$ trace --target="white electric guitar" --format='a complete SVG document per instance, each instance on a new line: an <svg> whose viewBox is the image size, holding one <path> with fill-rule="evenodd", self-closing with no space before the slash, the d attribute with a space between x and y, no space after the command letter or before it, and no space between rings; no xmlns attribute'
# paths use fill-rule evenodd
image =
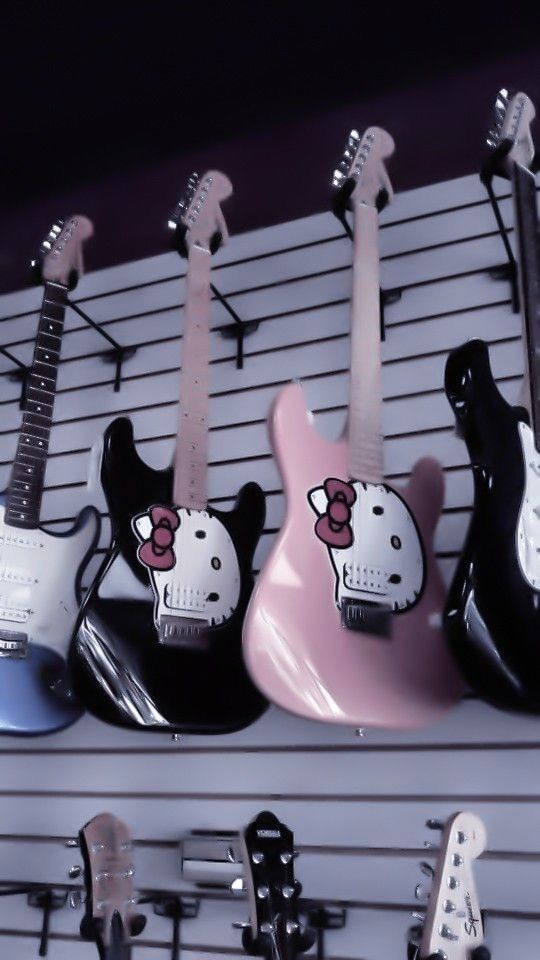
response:
<svg viewBox="0 0 540 960"><path fill-rule="evenodd" d="M82 216L73 216L64 224L55 224L42 245L41 275L44 282L44 293L31 368L28 373L25 408L9 484L0 501L0 731L10 733L44 733L65 727L79 717L83 708L76 703L70 688L65 661L79 603L79 591L82 572L97 543L100 526L100 514L92 507L86 507L80 514L71 530L56 535L40 528L40 515L62 337L69 285L74 271L78 274L82 271L82 242L94 232L90 221Z"/></svg>
<svg viewBox="0 0 540 960"><path fill-rule="evenodd" d="M409 944L409 960L424 960L434 957L444 960L487 960L489 952L484 946L484 927L472 869L472 861L478 858L486 848L487 838L484 825L477 816L469 812L459 812L450 817L443 830L438 858L434 871L420 942Z"/></svg>

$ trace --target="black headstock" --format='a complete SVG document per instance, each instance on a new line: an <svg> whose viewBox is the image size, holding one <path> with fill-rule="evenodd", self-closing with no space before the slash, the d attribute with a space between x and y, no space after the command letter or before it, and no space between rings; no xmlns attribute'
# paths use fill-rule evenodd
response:
<svg viewBox="0 0 540 960"><path fill-rule="evenodd" d="M301 891L301 886L294 876L294 863L295 853L292 832L269 811L263 811L245 829L242 835L243 860L250 905L250 925L243 931L243 947L249 954L283 960L291 960L308 949L314 941L314 935L308 931L302 931L298 915L298 901Z"/></svg>

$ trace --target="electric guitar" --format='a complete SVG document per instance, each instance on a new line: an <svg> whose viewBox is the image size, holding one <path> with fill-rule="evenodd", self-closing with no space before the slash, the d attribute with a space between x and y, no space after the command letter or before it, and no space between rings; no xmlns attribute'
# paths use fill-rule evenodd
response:
<svg viewBox="0 0 540 960"><path fill-rule="evenodd" d="M86 890L85 913L80 926L81 935L84 940L96 942L100 960L129 960L131 952L131 938L141 934L147 919L135 910L137 900L133 891L134 868L131 855L132 841L127 827L122 821L108 813L102 813L88 822L79 833L79 841L84 862L84 878Z"/></svg>
<svg viewBox="0 0 540 960"><path fill-rule="evenodd" d="M82 273L82 242L94 232L90 221L82 216L73 216L64 224L55 224L41 246L41 275L44 282L44 292L32 363L28 374L26 402L8 488L0 498L0 732L11 734L41 734L61 729L77 720L83 709L73 696L66 667L68 648L79 605L81 575L97 544L100 526L99 513L92 507L87 507L80 513L71 531L55 534L40 528L40 515L68 290L74 271Z"/></svg>
<svg viewBox="0 0 540 960"><path fill-rule="evenodd" d="M223 174L212 171L190 182L187 195L172 219L177 241L188 253L179 422L173 469L154 470L140 459L135 446L131 422L125 417L116 420L106 429L100 475L113 526L113 547L84 603L72 647L71 663L77 690L89 709L104 720L128 727L206 733L227 732L245 727L264 711L266 702L250 681L242 660L241 627L252 585L252 559L266 516L264 494L254 482L242 487L233 511L217 511L207 502L209 335L211 251L227 236L220 204L233 191Z"/></svg>
<svg viewBox="0 0 540 960"><path fill-rule="evenodd" d="M268 960L292 960L309 949L315 941L314 933L308 929L302 929L298 915L298 901L301 891L301 885L294 877L294 856L293 833L269 811L263 811L245 829L241 836L242 857L249 902L250 918L248 922L239 924L243 929L241 942L248 955L264 957Z"/></svg>
<svg viewBox="0 0 540 960"><path fill-rule="evenodd" d="M429 458L417 463L406 489L398 492L383 481L383 460L378 230L378 203L392 192L384 162L393 152L394 142L385 131L371 126L361 137L353 130L344 158L333 179L343 199L347 197L354 213L354 235L350 391L347 435L338 442L331 443L315 434L299 385L289 385L280 392L271 415L270 432L283 483L287 506L285 522L258 581L246 619L243 645L248 668L258 686L280 706L309 718L345 724L403 728L420 726L433 721L460 697L462 686L445 645L441 624L444 590L431 545L443 500L442 468Z"/></svg>
<svg viewBox="0 0 540 960"><path fill-rule="evenodd" d="M508 101L500 95L497 102L497 128L491 135L491 145L502 153L501 172L512 179L523 317L527 352L526 392L529 396L528 409L510 405L501 395L493 378L486 343L473 339L451 353L446 364L445 389L470 456L474 481L474 508L466 541L449 594L445 615L445 624L451 647L470 686L494 705L518 711L540 714L540 432L540 238L534 173L530 169L535 154L529 127L535 111L526 94L518 93Z"/></svg>
<svg viewBox="0 0 540 960"><path fill-rule="evenodd" d="M428 960L440 958L447 960L489 960L490 954L484 944L484 933L483 920L471 864L485 850L487 842L485 827L478 817L468 812L460 812L449 818L443 830L440 847L428 899L426 914L422 921L420 935L409 942L408 951L408 960ZM422 868L431 873L430 864L421 864Z"/></svg>

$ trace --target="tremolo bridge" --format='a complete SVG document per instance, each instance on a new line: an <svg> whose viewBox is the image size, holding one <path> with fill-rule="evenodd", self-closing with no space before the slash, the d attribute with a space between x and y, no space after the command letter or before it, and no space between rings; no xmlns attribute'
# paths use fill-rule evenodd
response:
<svg viewBox="0 0 540 960"><path fill-rule="evenodd" d="M386 604L373 603L348 597L344 597L341 602L340 612L342 626L353 631L367 633L377 636L390 638L392 630L392 608Z"/></svg>
<svg viewBox="0 0 540 960"><path fill-rule="evenodd" d="M207 646L209 621L204 619L197 619L184 616L175 616L161 615L159 620L158 635L159 642L164 645L183 647L202 650Z"/></svg>
<svg viewBox="0 0 540 960"><path fill-rule="evenodd" d="M0 658L19 659L23 659L27 657L28 641L28 634L0 629Z"/></svg>

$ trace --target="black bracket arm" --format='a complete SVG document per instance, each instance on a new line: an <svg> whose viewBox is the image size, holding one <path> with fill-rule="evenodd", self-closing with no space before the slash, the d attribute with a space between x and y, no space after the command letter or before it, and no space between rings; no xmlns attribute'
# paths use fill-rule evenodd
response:
<svg viewBox="0 0 540 960"><path fill-rule="evenodd" d="M47 957L48 950L50 927L50 916L53 911L64 908L66 905L68 893L64 890L56 890L52 888L34 891L28 893L28 905L41 910L43 914L41 934L39 948L39 957Z"/></svg>
<svg viewBox="0 0 540 960"><path fill-rule="evenodd" d="M130 358L137 352L137 346L122 346L99 324L94 321L76 302L68 299L68 304L82 319L105 339L111 345L111 349L102 354L104 362L115 363L114 392L119 392L122 378L122 370L124 361Z"/></svg>

